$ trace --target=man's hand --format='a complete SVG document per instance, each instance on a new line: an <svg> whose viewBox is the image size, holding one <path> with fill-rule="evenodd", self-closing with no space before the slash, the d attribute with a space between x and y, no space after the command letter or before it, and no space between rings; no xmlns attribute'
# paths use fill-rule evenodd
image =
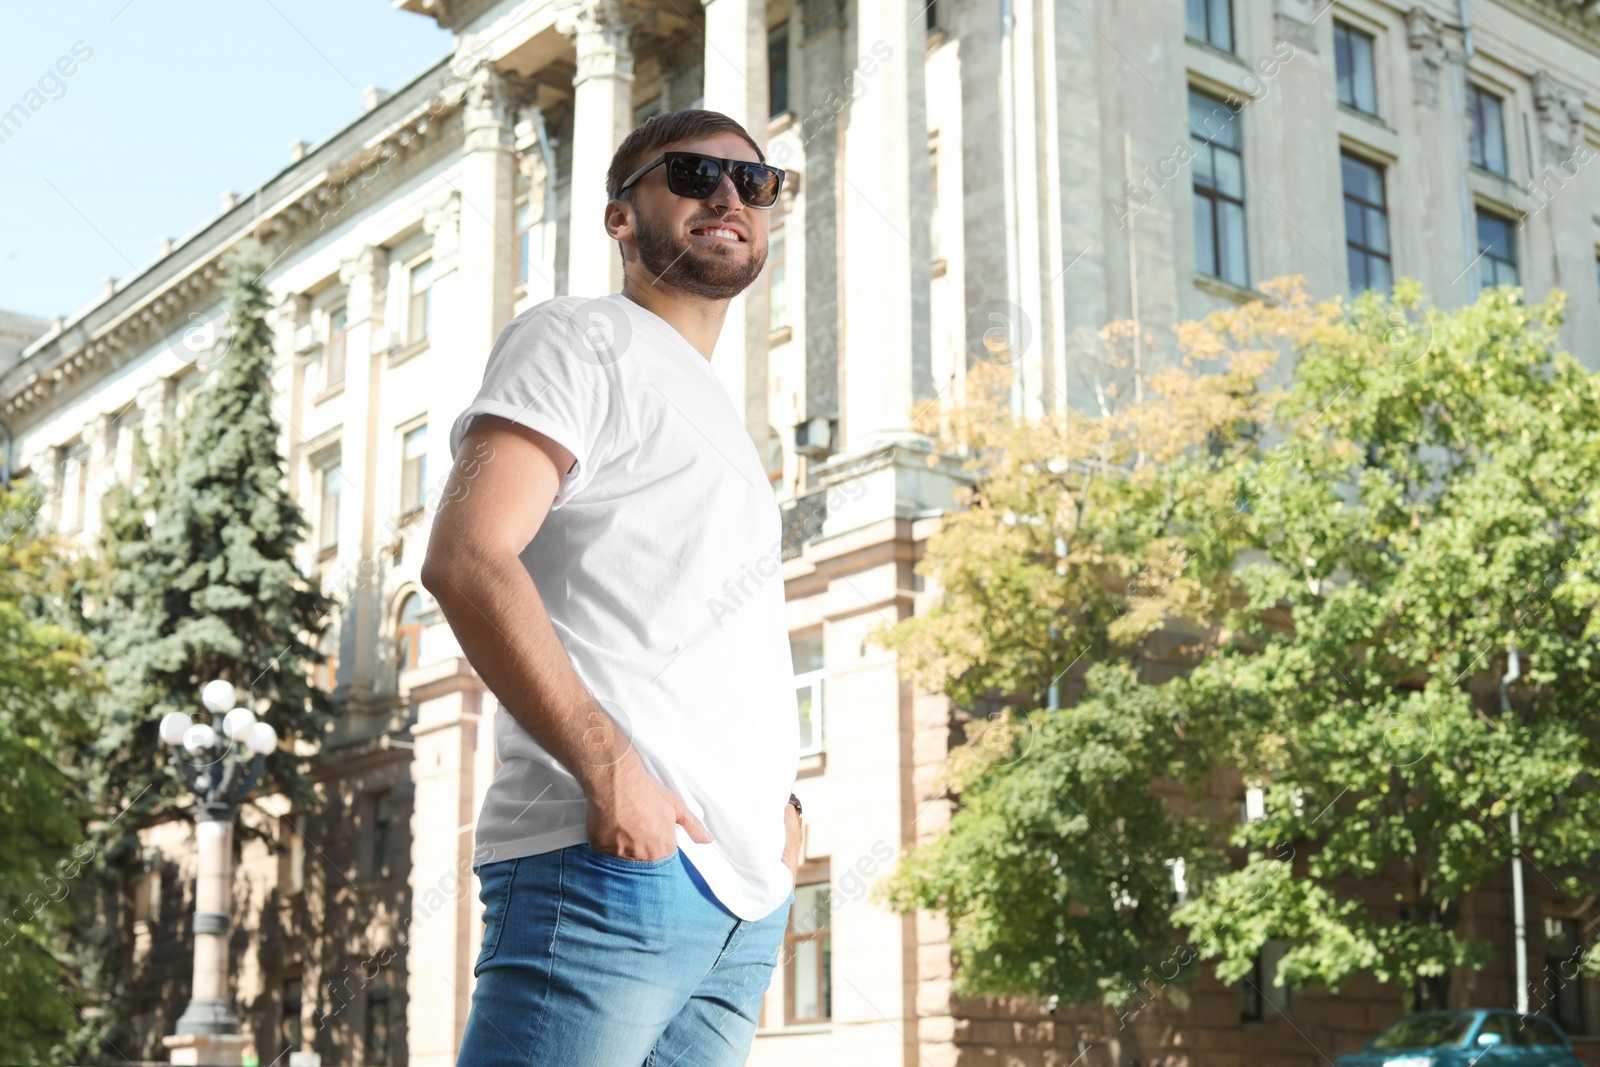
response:
<svg viewBox="0 0 1600 1067"><path fill-rule="evenodd" d="M786 842L782 857L784 863L790 869L793 887L797 882L797 870L801 839L801 831L800 816L793 805L785 802L785 816Z"/></svg>
<svg viewBox="0 0 1600 1067"><path fill-rule="evenodd" d="M586 775L588 845L599 851L628 859L651 861L666 858L677 850L675 827L681 823L695 842L708 843L714 839L677 793L650 775L634 751L630 751L614 764Z"/></svg>

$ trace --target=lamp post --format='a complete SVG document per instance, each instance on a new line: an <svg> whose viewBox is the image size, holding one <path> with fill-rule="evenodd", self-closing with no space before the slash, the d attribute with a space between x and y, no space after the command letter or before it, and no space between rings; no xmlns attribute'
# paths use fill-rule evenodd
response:
<svg viewBox="0 0 1600 1067"><path fill-rule="evenodd" d="M249 708L236 706L237 693L233 683L218 679L205 684L200 698L214 720L221 717L221 731L206 723L195 723L184 711L171 712L160 721L160 740L171 748L173 764L185 786L199 798L195 808L198 860L194 922L194 964L191 1000L177 1023L175 1034L164 1038L174 1064L237 1067L243 1043L228 992L228 944L232 830L237 803L254 787L262 771L265 755L277 748L277 734L269 724L258 722Z"/></svg>

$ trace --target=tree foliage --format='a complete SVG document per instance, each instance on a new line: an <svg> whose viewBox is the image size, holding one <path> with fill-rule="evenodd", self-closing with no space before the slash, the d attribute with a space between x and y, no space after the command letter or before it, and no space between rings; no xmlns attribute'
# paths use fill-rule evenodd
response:
<svg viewBox="0 0 1600 1067"><path fill-rule="evenodd" d="M277 730L281 746L266 758L261 792L282 794L298 807L316 804L306 761L317 758L335 712L326 693L312 685L308 665L324 660L316 647L333 603L299 571L292 555L309 526L287 489L271 376L273 360L267 290L260 278L267 264L260 247L248 241L229 256L226 316L215 345L198 359L204 378L185 421L137 448L149 467L136 488L116 487L107 499L99 557L82 575L79 589L86 626L95 639L95 664L106 676L106 691L93 708L94 735L85 773L99 817L91 829L98 872L113 891L125 894L142 865L139 831L158 811L169 810L186 796L157 732L160 719L173 710L203 718L199 689L215 677L234 682L242 702ZM127 970L113 966L101 984L115 1025L124 1025ZM103 929L102 959L118 960L120 931Z"/></svg>
<svg viewBox="0 0 1600 1067"><path fill-rule="evenodd" d="M1513 811L1532 879L1580 901L1600 883L1596 795L1600 532L1591 488L1600 483L1600 380L1557 347L1562 295L1530 308L1513 288L1487 291L1470 308L1431 309L1409 281L1385 296L1312 304L1294 280L1269 287L1270 298L1176 327L1182 364L1149 376L1142 400L1092 419L1071 415L1014 426L1002 415L937 415L948 448L967 443L978 482L968 509L949 516L921 568L947 590L940 608L884 632L917 678L969 708L1004 694L1021 703L978 729L951 763L960 802L947 833L910 853L886 890L895 906L948 912L960 991L1122 1001L1138 986L1182 984L1173 960L1213 959L1220 978L1238 980L1269 937L1285 944L1281 980L1333 989L1359 973L1408 988L1419 1007L1442 1003L1452 969L1483 966L1492 946L1459 927L1464 902L1510 864ZM1243 823L1218 782L1263 790L1264 817ZM1073 663L1071 707L1044 707L1052 680ZM1182 859L1188 899L1175 894L1168 864ZM1521 676L1507 678L1514 648Z"/></svg>
<svg viewBox="0 0 1600 1067"><path fill-rule="evenodd" d="M8 1050L8 1058L43 1060L77 1021L73 1004L77 999L66 933L70 897L86 854L80 825L87 811L72 759L85 740L85 710L96 683L84 664L89 642L60 620L66 583L59 540L38 534L37 509L44 497L30 486L0 492L0 664L0 809L6 827L5 846L0 852L0 1046Z"/></svg>

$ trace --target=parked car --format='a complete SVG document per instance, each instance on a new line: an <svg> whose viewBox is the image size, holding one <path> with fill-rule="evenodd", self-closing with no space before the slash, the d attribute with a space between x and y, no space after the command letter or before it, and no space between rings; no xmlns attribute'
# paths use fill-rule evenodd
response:
<svg viewBox="0 0 1600 1067"><path fill-rule="evenodd" d="M1584 1062L1558 1024L1546 1017L1509 1011L1481 1010L1423 1012L1403 1018L1366 1043L1364 1051L1338 1056L1337 1067L1584 1067Z"/></svg>

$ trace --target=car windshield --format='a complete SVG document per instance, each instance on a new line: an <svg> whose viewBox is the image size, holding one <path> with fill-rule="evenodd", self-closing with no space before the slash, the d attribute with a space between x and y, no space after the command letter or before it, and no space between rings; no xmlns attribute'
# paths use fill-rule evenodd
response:
<svg viewBox="0 0 1600 1067"><path fill-rule="evenodd" d="M1463 1041L1472 1021L1472 1016L1445 1014L1416 1016L1403 1019L1393 1025L1372 1041L1372 1048L1420 1048L1457 1045Z"/></svg>

